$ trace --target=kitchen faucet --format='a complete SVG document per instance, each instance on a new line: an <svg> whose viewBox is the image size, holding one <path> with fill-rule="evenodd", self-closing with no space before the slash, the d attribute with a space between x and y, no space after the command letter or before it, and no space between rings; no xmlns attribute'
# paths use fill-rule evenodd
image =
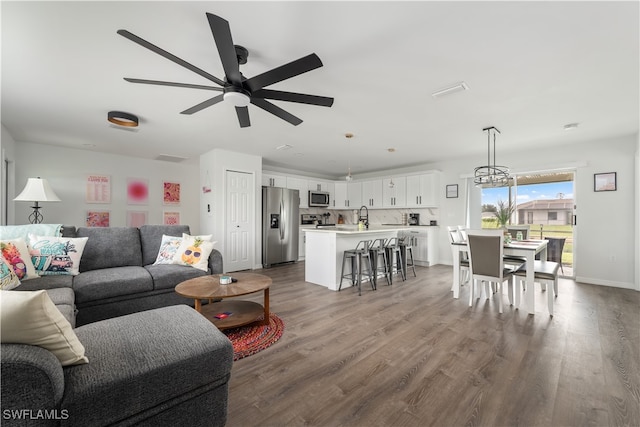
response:
<svg viewBox="0 0 640 427"><path fill-rule="evenodd" d="M362 206L361 206L359 214L359 222L364 220L364 224L367 229L368 229L369 225L368 216L368 208L364 205ZM364 216L363 217L362 212L363 207L366 211L366 216Z"/></svg>

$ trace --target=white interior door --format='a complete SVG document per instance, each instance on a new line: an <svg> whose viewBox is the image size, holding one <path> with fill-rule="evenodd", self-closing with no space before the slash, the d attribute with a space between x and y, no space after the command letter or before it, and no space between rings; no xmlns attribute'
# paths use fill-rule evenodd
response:
<svg viewBox="0 0 640 427"><path fill-rule="evenodd" d="M233 171L226 171L226 238L224 264L224 271L228 272L251 269L253 264L253 253L251 249L255 240L254 221L254 198L253 174Z"/></svg>

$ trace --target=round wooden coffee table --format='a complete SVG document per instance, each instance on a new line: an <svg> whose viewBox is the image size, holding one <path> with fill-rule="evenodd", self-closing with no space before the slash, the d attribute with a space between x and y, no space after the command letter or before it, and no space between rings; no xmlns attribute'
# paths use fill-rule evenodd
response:
<svg viewBox="0 0 640 427"><path fill-rule="evenodd" d="M263 324L269 325L269 287L272 282L270 277L254 273L237 272L235 273L225 274L238 280L235 282L224 286L219 283L220 274L199 277L182 282L176 286L175 290L179 295L189 298L193 298L195 302L195 309L203 315L220 329L226 329L246 325L254 322L262 316L264 316ZM263 305L251 301L233 300L224 301L224 299L259 292L264 290L264 301ZM209 300L209 304L202 306L200 300ZM215 299L223 299L218 302L211 302Z"/></svg>

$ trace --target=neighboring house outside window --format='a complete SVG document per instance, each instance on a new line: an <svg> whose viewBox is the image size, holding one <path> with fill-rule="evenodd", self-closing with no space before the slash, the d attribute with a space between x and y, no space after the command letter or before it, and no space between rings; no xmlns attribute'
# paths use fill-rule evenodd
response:
<svg viewBox="0 0 640 427"><path fill-rule="evenodd" d="M574 199L562 198L560 199L538 199L517 205L518 216L517 216L518 224L533 224L556 225L566 225L570 224L573 209Z"/></svg>

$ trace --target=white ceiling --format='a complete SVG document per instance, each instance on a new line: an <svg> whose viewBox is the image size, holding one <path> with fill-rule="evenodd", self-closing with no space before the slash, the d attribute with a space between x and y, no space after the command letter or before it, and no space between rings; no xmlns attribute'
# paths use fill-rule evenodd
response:
<svg viewBox="0 0 640 427"><path fill-rule="evenodd" d="M477 155L479 163L486 159L486 126L495 126L503 133L497 139L498 154L506 152L634 134L639 131L639 2L394 2L265 2L2 2L2 123L16 140L155 159L161 154L188 158L185 163L198 164L198 155L217 148L263 156L265 166L287 167L319 176L336 177L345 175L349 163L354 174ZM304 121L296 127L250 104L251 128L240 129L233 107L222 102L189 116L178 113L217 94L209 91L127 83L125 77L210 85L207 80L115 33L119 28L127 30L218 77L225 77L205 13L214 13L229 21L234 43L249 48L249 62L240 69L247 78L315 52L324 63L323 67L268 87L280 90L335 97L332 108L277 101L273 102ZM137 114L142 122L136 131L120 130L105 120L109 109ZM463 80L470 90L435 99L430 93ZM564 124L580 122L578 130L564 131ZM288 150L275 150L284 143L293 146ZM343 137L347 131L356 135L352 140Z"/></svg>

